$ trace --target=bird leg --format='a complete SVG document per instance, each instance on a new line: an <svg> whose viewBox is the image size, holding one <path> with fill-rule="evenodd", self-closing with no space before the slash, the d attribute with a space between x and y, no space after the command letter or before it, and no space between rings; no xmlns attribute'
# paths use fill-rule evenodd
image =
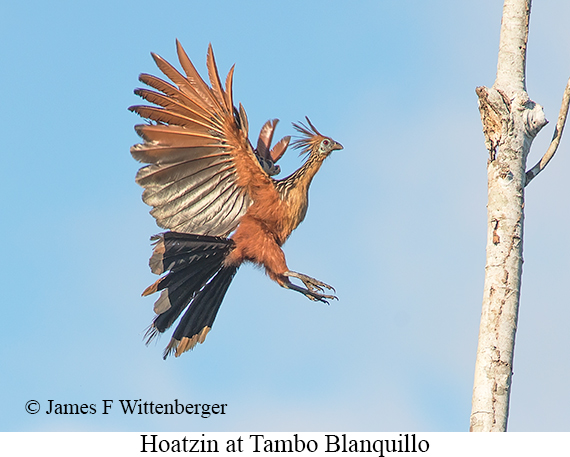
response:
<svg viewBox="0 0 570 457"><path fill-rule="evenodd" d="M300 287L288 281L282 285L285 287L302 293L308 298L314 301L321 301L328 304L327 300L338 299L336 296L323 294L325 288L335 291L333 287L323 282L303 274L291 271L285 271L282 276L299 278L304 284L306 288Z"/></svg>

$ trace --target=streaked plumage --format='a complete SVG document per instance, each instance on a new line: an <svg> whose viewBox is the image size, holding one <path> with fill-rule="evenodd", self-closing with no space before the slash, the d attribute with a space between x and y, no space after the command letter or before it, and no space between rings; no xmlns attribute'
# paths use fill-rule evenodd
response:
<svg viewBox="0 0 570 457"><path fill-rule="evenodd" d="M312 300L325 301L336 297L322 293L327 284L288 269L281 246L307 214L309 184L324 160L333 150L342 149L342 145L319 133L313 125L293 124L303 136L293 144L308 154L307 160L299 170L281 181L270 177L280 171L277 162L289 145L290 137L284 138L270 148L278 120L268 121L261 130L255 150L248 138L248 122L244 107L234 108L232 92L233 66L227 76L224 88L219 77L211 46L208 50L207 59L210 87L203 81L178 41L177 52L185 76L159 56L152 54L157 66L174 84L147 74L140 75L140 81L154 89L136 89L135 93L155 106L139 105L128 108L150 121L134 128L145 141L130 148L133 158L147 164L137 172L136 182L144 187L143 200L153 208L151 212L159 226L169 231L155 237L155 247L150 263L153 273L165 275L147 289L144 294L162 291L155 305L157 316L149 330L149 340L158 332L164 332L186 310L165 353L175 352L177 356L205 339L228 287L239 266L246 260L264 266L268 275L282 286L302 293ZM299 278L306 287L291 284L289 276Z"/></svg>

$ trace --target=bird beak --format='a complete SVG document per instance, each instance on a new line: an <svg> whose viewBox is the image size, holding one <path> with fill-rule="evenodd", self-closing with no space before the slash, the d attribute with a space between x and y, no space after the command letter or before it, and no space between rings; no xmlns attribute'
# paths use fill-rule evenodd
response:
<svg viewBox="0 0 570 457"><path fill-rule="evenodd" d="M335 142L334 147L333 145L332 150L340 150L344 149L342 145L343 144L341 144L337 142Z"/></svg>

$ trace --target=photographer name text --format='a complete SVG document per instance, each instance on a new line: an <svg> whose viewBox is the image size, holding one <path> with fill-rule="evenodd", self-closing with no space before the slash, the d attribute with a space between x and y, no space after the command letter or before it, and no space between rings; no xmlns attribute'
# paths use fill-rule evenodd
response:
<svg viewBox="0 0 570 457"><path fill-rule="evenodd" d="M117 411L125 415L198 415L203 418L208 418L214 415L226 415L228 404L185 403L175 399L169 403L161 403L139 399L103 400L97 403L61 403L51 399L43 407L45 414L64 415L79 415L100 414L107 415ZM35 400L31 400L26 403L26 411L31 414L36 414L42 409L40 403Z"/></svg>

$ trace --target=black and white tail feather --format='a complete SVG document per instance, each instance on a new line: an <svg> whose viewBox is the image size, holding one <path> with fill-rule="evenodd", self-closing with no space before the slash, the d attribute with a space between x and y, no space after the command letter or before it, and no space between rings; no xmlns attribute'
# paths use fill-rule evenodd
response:
<svg viewBox="0 0 570 457"><path fill-rule="evenodd" d="M153 273L160 274L167 273L144 291L142 295L148 295L161 290L161 294L155 305L154 310L157 315L145 334L147 344L170 327L186 309L164 353L164 359L173 353L177 356L203 342L212 326L223 299L238 267L224 265L224 260L234 247L234 241L220 237L172 232L166 232L152 237L154 248L149 264Z"/></svg>

